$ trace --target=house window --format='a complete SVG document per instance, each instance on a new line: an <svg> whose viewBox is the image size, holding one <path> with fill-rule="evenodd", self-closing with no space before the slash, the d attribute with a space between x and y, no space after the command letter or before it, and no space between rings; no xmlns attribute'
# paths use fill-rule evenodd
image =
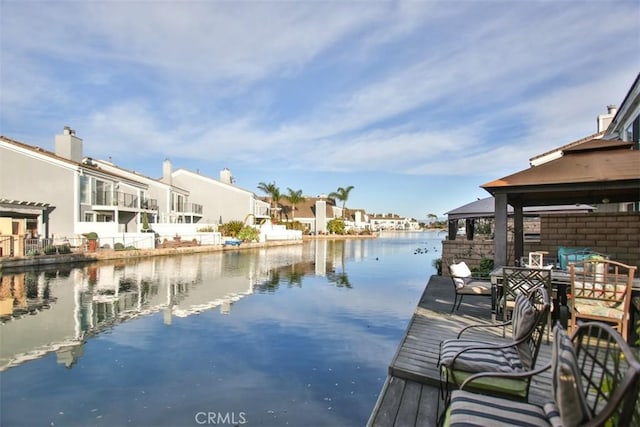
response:
<svg viewBox="0 0 640 427"><path fill-rule="evenodd" d="M94 221L94 217L93 213L85 213L84 217L84 221L87 222L92 222Z"/></svg>
<svg viewBox="0 0 640 427"><path fill-rule="evenodd" d="M80 188L80 203L83 204L90 204L90 182L89 177L85 176L87 175L82 175L79 180Z"/></svg>
<svg viewBox="0 0 640 427"><path fill-rule="evenodd" d="M95 204L100 205L111 205L112 195L112 184L113 183L99 180L95 180Z"/></svg>
<svg viewBox="0 0 640 427"><path fill-rule="evenodd" d="M110 214L97 214L96 217L96 222L112 222L113 220L113 216Z"/></svg>

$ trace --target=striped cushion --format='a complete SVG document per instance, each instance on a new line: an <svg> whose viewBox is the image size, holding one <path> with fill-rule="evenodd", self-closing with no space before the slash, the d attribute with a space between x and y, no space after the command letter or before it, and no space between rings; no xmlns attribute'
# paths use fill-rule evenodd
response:
<svg viewBox="0 0 640 427"><path fill-rule="evenodd" d="M583 391L575 350L572 342L564 329L556 326L554 329L554 345L552 351L552 392L562 420L562 424L566 427L578 426L581 425L591 417Z"/></svg>
<svg viewBox="0 0 640 427"><path fill-rule="evenodd" d="M559 411L555 403L553 402L548 402L542 407L548 420L552 427L563 427L562 419L561 419Z"/></svg>
<svg viewBox="0 0 640 427"><path fill-rule="evenodd" d="M493 348L486 350L470 350L463 353L455 360L455 366L451 366L454 355L463 349L474 346L487 346L496 347L498 344L490 342L484 342L475 340L455 339L442 341L440 352L440 365L445 365L451 369L470 372L519 372L524 370L518 353L514 347L502 349Z"/></svg>
<svg viewBox="0 0 640 427"><path fill-rule="evenodd" d="M519 340L528 335L535 326L536 316L536 310L525 294L518 294L516 298L513 314L513 327L512 336L514 341ZM517 351L522 364L529 370L532 366L532 355L528 340L518 344Z"/></svg>
<svg viewBox="0 0 640 427"><path fill-rule="evenodd" d="M483 427L490 426L494 427L531 426L550 426L543 409L531 404L471 393L464 391L457 390L452 393L451 403L445 421L445 425L452 426Z"/></svg>

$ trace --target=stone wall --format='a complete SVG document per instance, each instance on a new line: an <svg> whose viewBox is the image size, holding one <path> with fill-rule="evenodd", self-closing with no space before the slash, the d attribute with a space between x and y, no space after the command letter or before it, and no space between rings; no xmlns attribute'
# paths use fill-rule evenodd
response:
<svg viewBox="0 0 640 427"><path fill-rule="evenodd" d="M533 251L546 251L545 262L555 262L557 258L557 246L582 247L606 254L612 259L623 263L637 266L640 270L640 215L636 212L614 212L610 213L566 214L543 215L540 219L540 241L525 241L524 246L524 256ZM468 264L470 268L478 267L481 258L485 257L493 259L494 255L493 240L480 239L471 241L465 240L463 236L459 236L456 240L443 240L443 274L447 274L446 262L454 259L458 261L463 260ZM514 265L513 244L512 231L510 231L507 252L508 256L507 265Z"/></svg>

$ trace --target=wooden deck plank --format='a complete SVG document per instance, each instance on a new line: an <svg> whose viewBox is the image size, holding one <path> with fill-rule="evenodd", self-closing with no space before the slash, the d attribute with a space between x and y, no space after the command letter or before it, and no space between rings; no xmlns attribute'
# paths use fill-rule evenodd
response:
<svg viewBox="0 0 640 427"><path fill-rule="evenodd" d="M386 427L394 425L397 413L401 402L401 398L403 394L406 381L403 379L395 377L388 377L383 387L383 392L380 396L379 403L373 416L370 420L369 425L373 427Z"/></svg>
<svg viewBox="0 0 640 427"><path fill-rule="evenodd" d="M410 381L405 383L405 388L402 399L400 403L394 426L412 426L416 424L417 415L420 401L420 397L422 389L422 385L416 382Z"/></svg>
<svg viewBox="0 0 640 427"><path fill-rule="evenodd" d="M461 329L471 324L490 322L490 309L488 299L477 297L465 298L459 312L450 313L452 301L452 290L447 278L433 276L426 287L388 369L389 375L367 425L385 427L397 425L414 425L433 426L437 425L438 407L441 403L439 393L439 370L437 365L441 340L454 338ZM549 400L550 388L550 371L533 378L530 390L529 401L536 403L543 403ZM485 340L497 342L504 341L502 328L473 329L468 335ZM551 345L543 343L538 358L537 367L547 363L551 355ZM511 336L511 329L505 331L507 337Z"/></svg>

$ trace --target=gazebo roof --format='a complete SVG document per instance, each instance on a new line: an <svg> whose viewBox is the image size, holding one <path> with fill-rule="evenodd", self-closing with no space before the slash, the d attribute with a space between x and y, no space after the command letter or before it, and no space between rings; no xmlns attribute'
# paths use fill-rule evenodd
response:
<svg viewBox="0 0 640 427"><path fill-rule="evenodd" d="M460 219L483 218L494 217L495 213L495 201L494 197L482 198L447 212L446 214L450 220ZM550 206L528 207L523 208L523 212L528 215L538 215L565 212L589 212L594 210L594 206L579 204L577 205L558 205ZM513 213L513 208L509 205L508 210L509 215Z"/></svg>
<svg viewBox="0 0 640 427"><path fill-rule="evenodd" d="M615 140L593 139L564 151L562 157L493 181L480 186L495 196L497 193L507 194L509 204L518 204L522 206L536 206L580 203L627 202L640 200L640 151L631 149L633 143Z"/></svg>

